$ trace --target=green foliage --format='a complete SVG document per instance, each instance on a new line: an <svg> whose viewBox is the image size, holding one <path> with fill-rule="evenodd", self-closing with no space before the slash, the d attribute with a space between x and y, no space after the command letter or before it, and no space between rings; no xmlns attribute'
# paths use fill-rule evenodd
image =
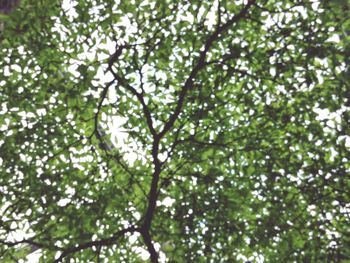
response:
<svg viewBox="0 0 350 263"><path fill-rule="evenodd" d="M42 262L264 262L350 262L350 257L350 150L350 36L349 1L277 1L273 0L223 1L134 0L130 1L34 1L24 0L9 14L0 14L0 213L0 262L16 262L36 250Z"/></svg>

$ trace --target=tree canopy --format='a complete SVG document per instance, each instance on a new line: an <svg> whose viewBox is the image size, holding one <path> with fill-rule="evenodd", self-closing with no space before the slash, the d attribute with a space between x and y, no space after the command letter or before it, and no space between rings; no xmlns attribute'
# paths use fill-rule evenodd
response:
<svg viewBox="0 0 350 263"><path fill-rule="evenodd" d="M0 262L26 262L28 254L36 250L42 262L340 262L350 262L350 68L349 1L227 0L206 1L166 0L14 1L17 7L8 0L0 3L9 7L0 16L0 214Z"/></svg>

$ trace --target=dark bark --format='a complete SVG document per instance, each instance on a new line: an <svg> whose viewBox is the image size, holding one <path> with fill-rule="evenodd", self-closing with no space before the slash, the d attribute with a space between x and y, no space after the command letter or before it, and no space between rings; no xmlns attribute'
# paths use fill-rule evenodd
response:
<svg viewBox="0 0 350 263"><path fill-rule="evenodd" d="M145 243L147 247L147 249L150 254L150 261L153 263L158 263L158 254L155 249L153 245L151 236L150 235L148 230L143 230L142 229L141 234Z"/></svg>
<svg viewBox="0 0 350 263"><path fill-rule="evenodd" d="M70 254L72 254L88 248L95 247L105 246L115 244L116 241L127 233L132 233L140 230L133 226L130 227L121 230L117 232L109 238L104 239L96 241L93 241L81 244L74 247L69 248L63 251L63 252L59 258L55 260L55 263L61 262L64 258Z"/></svg>
<svg viewBox="0 0 350 263"><path fill-rule="evenodd" d="M8 14L11 13L16 6L20 3L20 0L0 0L0 13Z"/></svg>

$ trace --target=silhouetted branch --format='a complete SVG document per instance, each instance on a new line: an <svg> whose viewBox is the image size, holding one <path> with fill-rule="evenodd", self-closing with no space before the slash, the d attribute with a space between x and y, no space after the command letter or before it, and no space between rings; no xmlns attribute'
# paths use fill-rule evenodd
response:
<svg viewBox="0 0 350 263"><path fill-rule="evenodd" d="M119 83L134 95L135 95L138 100L141 104L147 123L148 127L150 131L153 136L157 136L157 134L153 126L153 123L150 111L144 100L144 98L142 94L138 92L137 91L136 89L129 84L128 84L126 80L120 76L111 68L110 71L118 82Z"/></svg>
<svg viewBox="0 0 350 263"><path fill-rule="evenodd" d="M249 1L247 5L236 15L235 15L223 25L217 28L209 37L206 41L203 52L201 50L200 56L196 65L195 65L180 92L180 93L176 108L161 132L160 132L159 136L162 137L172 128L180 113L184 103L185 97L188 91L193 88L193 83L195 78L200 70L205 67L206 63L206 56L215 41L217 41L221 37L223 33L229 29L233 24L237 22L245 16L249 9L256 1Z"/></svg>
<svg viewBox="0 0 350 263"><path fill-rule="evenodd" d="M145 243L147 247L147 249L150 255L150 261L153 263L158 263L158 253L156 251L152 242L152 240L148 230L143 230L145 231L141 231L141 234Z"/></svg>
<svg viewBox="0 0 350 263"><path fill-rule="evenodd" d="M93 241L81 244L71 248L69 248L63 251L59 258L55 260L55 263L62 262L63 259L70 254L72 254L88 248L104 246L113 245L116 241L127 233L132 233L139 230L135 226L131 226L131 227L126 228L117 232L109 238L103 239L97 241Z"/></svg>
<svg viewBox="0 0 350 263"><path fill-rule="evenodd" d="M10 241L0 240L0 244L7 245L5 246L11 247L21 244L27 244L40 248L45 246L37 242L36 242L28 239L24 239L20 241L8 242Z"/></svg>

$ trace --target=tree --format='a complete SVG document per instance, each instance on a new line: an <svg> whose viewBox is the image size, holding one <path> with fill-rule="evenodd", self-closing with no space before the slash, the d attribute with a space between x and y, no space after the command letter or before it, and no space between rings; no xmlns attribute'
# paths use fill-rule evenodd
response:
<svg viewBox="0 0 350 263"><path fill-rule="evenodd" d="M126 1L23 1L9 13L0 15L3 25L0 37L0 85L1 89L0 148L0 207L2 215L0 222L0 258L2 262L15 262L37 249L43 262L264 262L350 262L350 180L349 129L350 83L349 58L350 54L348 1L289 1L285 0L203 1L138 0ZM131 161L130 152L137 156Z"/></svg>

